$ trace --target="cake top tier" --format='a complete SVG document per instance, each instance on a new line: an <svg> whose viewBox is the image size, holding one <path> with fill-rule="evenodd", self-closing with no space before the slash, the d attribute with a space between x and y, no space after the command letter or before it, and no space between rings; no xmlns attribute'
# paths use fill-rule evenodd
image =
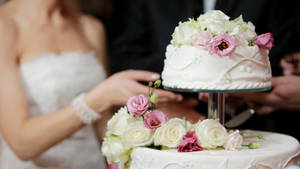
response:
<svg viewBox="0 0 300 169"><path fill-rule="evenodd" d="M244 22L242 16L232 20L222 12L217 10L213 10L201 15L196 19L190 19L184 22L180 22L172 35L171 44L166 47L166 57L164 63L164 69L162 73L163 85L169 89L183 90L190 89L193 91L227 91L225 92L240 91L264 90L270 88L272 74L268 55L271 48L273 47L274 41L272 34L268 33L257 35L255 31L255 26L250 22Z"/></svg>
<svg viewBox="0 0 300 169"><path fill-rule="evenodd" d="M185 45L202 47L208 50L210 54L216 55L222 57L227 56L233 53L237 46L253 46L257 45L260 49L271 50L274 41L271 33L267 33L257 36L255 30L255 26L251 22L247 22L243 21L242 15L237 18L233 20L229 20L231 19L221 11L217 10L212 10L198 17L197 20L191 19L185 22L179 22L179 24L176 28L172 36L171 44L178 47Z"/></svg>

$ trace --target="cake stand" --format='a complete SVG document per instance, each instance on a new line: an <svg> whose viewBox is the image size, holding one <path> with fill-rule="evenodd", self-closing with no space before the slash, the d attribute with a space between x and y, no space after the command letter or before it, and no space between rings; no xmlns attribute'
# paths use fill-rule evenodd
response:
<svg viewBox="0 0 300 169"><path fill-rule="evenodd" d="M260 92L267 91L271 89L271 87L262 88L250 89L245 89L225 90L215 90L195 89L183 89L179 88L163 87L167 90L178 92L182 92L199 93L209 93L208 102L208 118L211 119L217 119L221 122L220 123L224 125L225 121L225 100L224 93L235 93L254 92Z"/></svg>

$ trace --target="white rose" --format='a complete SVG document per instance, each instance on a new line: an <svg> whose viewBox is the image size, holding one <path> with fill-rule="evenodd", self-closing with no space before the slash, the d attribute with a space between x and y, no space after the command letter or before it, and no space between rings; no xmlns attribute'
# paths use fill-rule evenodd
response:
<svg viewBox="0 0 300 169"><path fill-rule="evenodd" d="M228 20L231 18L222 12L223 11L217 10L211 10L209 11L204 14L200 15L197 19L197 21L213 20Z"/></svg>
<svg viewBox="0 0 300 169"><path fill-rule="evenodd" d="M242 146L243 141L243 137L240 134L238 130L237 131L230 133L226 142L224 146L224 147L226 150L235 151L240 150Z"/></svg>
<svg viewBox="0 0 300 169"><path fill-rule="evenodd" d="M109 137L105 137L104 140L102 144L102 154L106 157L109 164L116 163L119 165L119 168L125 164L129 159L129 155L128 150L122 143L120 138L116 136L107 136Z"/></svg>
<svg viewBox="0 0 300 169"><path fill-rule="evenodd" d="M146 128L143 121L136 121L128 125L122 137L123 143L124 144L131 148L132 147L144 146L149 145L153 142L153 133L150 129Z"/></svg>
<svg viewBox="0 0 300 169"><path fill-rule="evenodd" d="M107 122L107 129L106 136L112 135L116 135L121 136L124 132L126 129L128 124L134 121L134 117L128 113L126 107L121 107L118 112Z"/></svg>
<svg viewBox="0 0 300 169"><path fill-rule="evenodd" d="M154 136L154 143L155 145L159 145L166 146L171 148L175 148L179 145L182 140L184 135L185 135L187 130L185 126L185 121L181 119L177 118L172 118L174 119L171 119L166 123L155 131Z"/></svg>
<svg viewBox="0 0 300 169"><path fill-rule="evenodd" d="M188 121L186 121L186 126L187 130L191 131L194 130L195 125L192 123Z"/></svg>
<svg viewBox="0 0 300 169"><path fill-rule="evenodd" d="M232 21L231 22L231 31L230 29L229 34L236 37L240 43L244 43L244 41L248 42L249 40L253 40L256 36L257 35L255 31L255 26L250 22L244 22L242 16L240 16Z"/></svg>
<svg viewBox="0 0 300 169"><path fill-rule="evenodd" d="M214 35L219 35L217 34L228 32L230 28L230 24L229 17L222 12L218 10L211 10L213 11L208 11L208 12L204 14L199 16L197 19L197 21L200 25L202 29L205 28Z"/></svg>
<svg viewBox="0 0 300 169"><path fill-rule="evenodd" d="M249 40L253 40L257 35L255 31L255 27L253 23L252 22L248 22L245 26L244 32L245 36L246 39Z"/></svg>
<svg viewBox="0 0 300 169"><path fill-rule="evenodd" d="M201 30L200 25L195 21L191 19L189 21L185 22L179 22L179 24L175 29L174 34L173 32L172 37L171 44L172 44L176 46L187 45L192 45L195 35Z"/></svg>
<svg viewBox="0 0 300 169"><path fill-rule="evenodd" d="M216 120L210 119L206 119L201 122L197 123L195 129L198 140L199 145L200 145L205 148L215 148L219 146L223 146L226 140L228 135L226 129Z"/></svg>

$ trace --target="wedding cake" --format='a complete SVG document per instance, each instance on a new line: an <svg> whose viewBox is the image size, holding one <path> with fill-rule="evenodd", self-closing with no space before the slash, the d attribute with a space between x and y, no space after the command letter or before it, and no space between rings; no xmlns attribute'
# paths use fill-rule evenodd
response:
<svg viewBox="0 0 300 169"><path fill-rule="evenodd" d="M174 118L169 119L164 113L155 109L155 103L157 103L157 98L150 87L149 99L143 95L134 96L129 99L126 105L120 109L107 123L107 131L102 146L102 153L106 158L109 165L109 169L282 169L292 165L300 165L300 146L298 141L294 137L276 133L249 130L243 131L228 131L220 124L218 120L211 119L201 120L193 124L184 119Z"/></svg>
<svg viewBox="0 0 300 169"><path fill-rule="evenodd" d="M273 45L273 38L271 32L257 36L254 25L250 22L244 22L241 16L233 20L229 20L229 17L220 11L209 11L195 20L191 19L185 22L180 22L172 35L172 39L166 50L166 57L164 67L162 74L163 84L166 87L185 89L227 90L238 89L249 89L266 88L271 86L270 77L271 79L271 69L268 54Z"/></svg>
<svg viewBox="0 0 300 169"><path fill-rule="evenodd" d="M285 135L267 132L249 131L245 131L245 133L254 133L264 137L260 147L256 149L243 148L238 151L231 151L219 149L215 150L209 150L181 153L174 149L164 151L146 148L140 148L134 149L130 156L132 160L130 169L283 169L288 166L295 165L300 166L300 160L299 156L300 150L299 142L295 138ZM248 136L250 137L244 137L244 143L250 142L254 137Z"/></svg>
<svg viewBox="0 0 300 169"><path fill-rule="evenodd" d="M300 151L299 143L294 137L275 133L249 130L243 131L228 131L218 120L208 119L192 124L185 119L173 118L169 119L164 113L156 109L158 97L154 92L154 88L159 88L161 81L149 82L149 97L141 95L131 97L125 106L120 109L107 123L107 131L102 146L102 152L106 158L110 169L282 169L291 164L300 165L299 155ZM256 35L253 24L244 22L241 17L231 21L222 11L210 11L195 20L191 19L186 22L180 23L175 29L171 43L167 48L164 70L162 76L164 86L182 89L201 89L216 90L249 89L267 88L271 86L271 72L268 54L273 45L273 38L271 33Z"/></svg>

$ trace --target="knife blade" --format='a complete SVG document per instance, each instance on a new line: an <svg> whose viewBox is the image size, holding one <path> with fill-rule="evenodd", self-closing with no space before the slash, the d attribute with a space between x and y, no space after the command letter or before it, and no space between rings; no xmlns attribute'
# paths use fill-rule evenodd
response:
<svg viewBox="0 0 300 169"><path fill-rule="evenodd" d="M232 118L232 119L225 123L225 127L229 128L233 128L238 126L245 122L246 121L254 114L255 114L255 110L251 108L245 110L244 111L237 115Z"/></svg>

